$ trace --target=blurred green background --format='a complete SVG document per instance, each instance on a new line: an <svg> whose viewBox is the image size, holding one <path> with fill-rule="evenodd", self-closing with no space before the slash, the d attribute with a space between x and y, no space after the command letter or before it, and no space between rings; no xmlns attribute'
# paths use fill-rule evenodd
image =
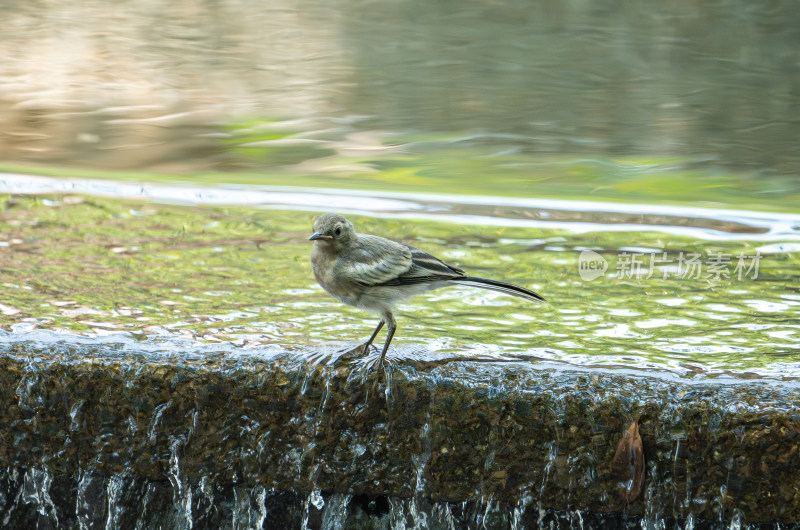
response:
<svg viewBox="0 0 800 530"><path fill-rule="evenodd" d="M730 204L756 209L793 210L800 201L800 12L791 0L752 3L743 0L591 3L570 0L468 2L404 0L387 4L363 0L264 2L253 0L104 1L62 2L4 2L0 39L0 158L5 169L92 176L155 180L181 178L196 182L325 186L631 201Z"/></svg>

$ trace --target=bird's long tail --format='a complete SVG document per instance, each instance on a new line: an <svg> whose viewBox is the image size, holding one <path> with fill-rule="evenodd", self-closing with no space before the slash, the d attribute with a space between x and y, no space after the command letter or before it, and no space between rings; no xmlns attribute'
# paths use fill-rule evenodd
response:
<svg viewBox="0 0 800 530"><path fill-rule="evenodd" d="M496 291L501 293L518 297L536 302L541 302L546 301L544 297L528 289L509 283L483 278L467 276L462 278L452 279L451 281L455 283L476 287Z"/></svg>

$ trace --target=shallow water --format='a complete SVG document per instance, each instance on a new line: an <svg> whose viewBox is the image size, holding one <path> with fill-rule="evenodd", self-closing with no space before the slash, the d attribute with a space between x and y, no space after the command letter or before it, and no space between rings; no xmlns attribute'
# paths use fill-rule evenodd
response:
<svg viewBox="0 0 800 530"><path fill-rule="evenodd" d="M455 286L410 299L398 312L399 330L388 358L393 362L459 357L485 361L524 360L676 371L688 377L729 374L739 377L796 378L800 373L800 294L797 269L800 217L795 215L594 203L549 202L449 196L342 192L334 197L336 210L359 212L351 217L358 231L386 236L424 249L477 275L518 283L542 293L549 301L539 306L486 291ZM38 329L95 336L122 334L144 341L234 344L245 352L265 346L277 346L311 354L353 347L369 335L376 318L332 299L314 282L308 261L310 228L325 190L267 189L244 192L235 190L7 177L4 189L18 193L3 202L0 266L5 270L2 307L7 340ZM605 273L593 279L581 278L580 258L607 261ZM65 190L95 195L22 195Z"/></svg>

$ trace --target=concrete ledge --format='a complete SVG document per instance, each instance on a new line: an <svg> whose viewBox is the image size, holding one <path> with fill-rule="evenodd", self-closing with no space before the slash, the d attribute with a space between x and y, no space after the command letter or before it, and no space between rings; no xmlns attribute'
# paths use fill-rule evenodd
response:
<svg viewBox="0 0 800 530"><path fill-rule="evenodd" d="M624 514L660 519L759 522L800 522L800 388L793 382L725 380L694 382L666 375L578 369L526 363L483 363L455 360L432 363L400 362L390 372L390 385L370 372L363 376L345 360L311 364L290 353L144 354L111 345L43 344L20 342L0 344L0 465L8 471L0 481L0 517L13 523L25 504L46 503L43 496L24 497L25 482L31 470L65 481L65 491L78 487L81 477L103 477L106 491L111 477L162 485L175 503L188 502L188 517L199 515L190 507L204 487L233 492L237 488L303 498L314 492L363 498L423 499L427 502L487 502L523 511L528 507L595 514ZM645 481L641 496L626 503L611 463L624 430L638 417L645 456ZM77 515L61 514L61 522Z"/></svg>

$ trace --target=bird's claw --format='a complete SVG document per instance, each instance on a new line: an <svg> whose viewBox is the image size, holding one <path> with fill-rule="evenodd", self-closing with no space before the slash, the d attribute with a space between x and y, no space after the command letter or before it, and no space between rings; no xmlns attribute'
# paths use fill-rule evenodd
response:
<svg viewBox="0 0 800 530"><path fill-rule="evenodd" d="M370 348L376 352L378 348L374 344L364 343L351 348L341 350L339 355L336 361L345 361L343 362L352 361L368 357L370 352ZM374 362L369 362L366 358L367 362L365 364L368 366L372 366Z"/></svg>
<svg viewBox="0 0 800 530"><path fill-rule="evenodd" d="M369 349L371 348L377 351L378 348L373 344L375 343L366 343L361 346L362 350L362 354L366 355L369 353Z"/></svg>

